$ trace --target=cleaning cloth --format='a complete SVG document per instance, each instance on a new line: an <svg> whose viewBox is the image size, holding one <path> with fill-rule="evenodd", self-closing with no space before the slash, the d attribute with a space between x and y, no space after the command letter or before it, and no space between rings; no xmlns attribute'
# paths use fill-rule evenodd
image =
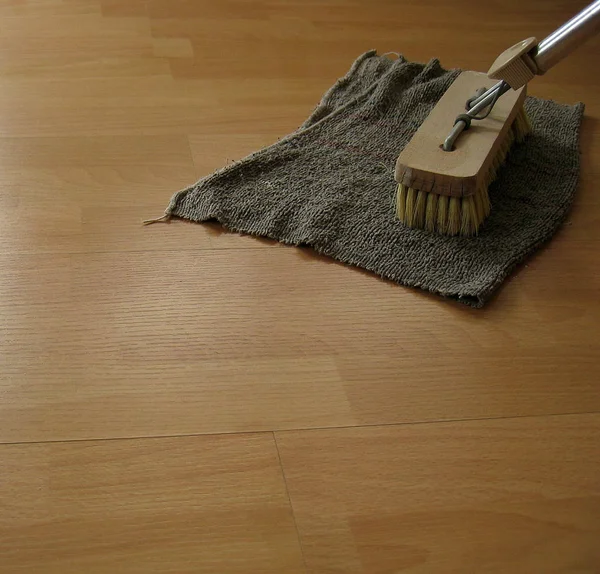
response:
<svg viewBox="0 0 600 574"><path fill-rule="evenodd" d="M489 192L493 210L476 237L449 237L407 227L395 218L396 185L393 175L396 158L461 70L444 70L436 58L425 64L409 62L401 56L395 59L369 51L358 58L347 73L323 97L319 105L301 127L278 142L220 170L174 195L165 214L199 222L214 219L232 231L269 237L288 244L310 246L319 252L347 264L358 266L403 285L420 288L477 307L483 306L513 268L557 231L574 198L579 172L579 129L584 105L566 106L528 96L525 106L534 130L524 143L515 145Z"/></svg>

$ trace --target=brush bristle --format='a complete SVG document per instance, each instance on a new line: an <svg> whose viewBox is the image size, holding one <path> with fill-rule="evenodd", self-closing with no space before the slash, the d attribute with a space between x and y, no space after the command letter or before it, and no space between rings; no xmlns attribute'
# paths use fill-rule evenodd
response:
<svg viewBox="0 0 600 574"><path fill-rule="evenodd" d="M426 211L425 218L425 228L429 231L435 231L438 209L438 200L439 196L436 194L429 193L427 199Z"/></svg>
<svg viewBox="0 0 600 574"><path fill-rule="evenodd" d="M491 205L488 192L489 185L494 181L512 146L516 142L520 143L531 130L531 125L524 108L521 108L501 144L484 180L473 195L465 197L450 197L408 187L402 184L398 184L397 201L397 215L400 220L410 227L423 229L447 235L460 235L467 236L476 235L480 227L491 211Z"/></svg>

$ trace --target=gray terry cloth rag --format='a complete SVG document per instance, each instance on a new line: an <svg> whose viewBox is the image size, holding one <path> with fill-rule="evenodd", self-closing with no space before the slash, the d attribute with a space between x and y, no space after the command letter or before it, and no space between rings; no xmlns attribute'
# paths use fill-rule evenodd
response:
<svg viewBox="0 0 600 574"><path fill-rule="evenodd" d="M321 253L348 264L358 266L403 285L416 287L481 308L514 267L555 233L569 210L576 189L579 169L579 129L584 105L568 106L529 97L525 105L534 130L524 143L514 147L490 190L492 213L475 238L449 237L405 227L395 216L396 185L393 175L396 158L460 71L443 69L436 58L425 65L379 55L371 50L358 58L344 78L339 79L300 128L280 141L220 170L174 195L165 214L199 222L214 219L232 231L268 237L292 245L308 245Z"/></svg>

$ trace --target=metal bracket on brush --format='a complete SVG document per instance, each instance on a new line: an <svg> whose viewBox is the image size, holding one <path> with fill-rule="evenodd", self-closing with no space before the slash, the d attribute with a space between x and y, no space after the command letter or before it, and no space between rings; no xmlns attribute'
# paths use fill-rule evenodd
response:
<svg viewBox="0 0 600 574"><path fill-rule="evenodd" d="M450 133L444 141L441 148L445 151L453 151L455 143L461 133L469 128L472 120L481 120L486 118L501 95L505 93L510 89L510 85L503 81L501 81L482 93L478 93L466 102L467 113L458 115ZM488 108L484 115L477 115L481 112Z"/></svg>

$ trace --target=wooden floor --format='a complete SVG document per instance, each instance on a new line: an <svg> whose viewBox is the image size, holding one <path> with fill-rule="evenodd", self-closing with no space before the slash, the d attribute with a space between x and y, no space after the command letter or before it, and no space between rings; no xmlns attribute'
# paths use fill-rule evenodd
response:
<svg viewBox="0 0 600 574"><path fill-rule="evenodd" d="M534 95L587 106L582 131L582 179L573 212L555 240L519 269L485 310L471 310L387 282L299 249L223 232L217 225L170 224L141 227L141 219L161 215L173 192L295 129L310 114L323 92L366 50L397 51L418 62L439 56L444 66L485 70L503 49L527 36L543 37L586 4L579 0L538 0L477 3L453 0L0 0L0 574L140 573L373 574L491 573L498 574L599 573L600 569L600 113L599 40L594 40L529 88Z"/></svg>

